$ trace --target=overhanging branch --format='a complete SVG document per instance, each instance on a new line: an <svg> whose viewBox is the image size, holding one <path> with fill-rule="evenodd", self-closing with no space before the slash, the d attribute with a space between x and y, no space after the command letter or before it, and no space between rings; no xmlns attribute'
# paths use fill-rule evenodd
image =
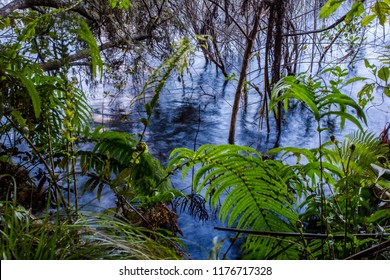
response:
<svg viewBox="0 0 390 280"><path fill-rule="evenodd" d="M57 8L55 9L61 8L72 7L69 9L74 12L75 12L88 19L96 20L93 16L86 11L79 3L75 3L74 7L70 6L73 4L62 1L54 0L14 0L9 3L1 8L0 9L0 16L5 18L9 16L13 12L17 10L22 10L36 7L40 7Z"/></svg>

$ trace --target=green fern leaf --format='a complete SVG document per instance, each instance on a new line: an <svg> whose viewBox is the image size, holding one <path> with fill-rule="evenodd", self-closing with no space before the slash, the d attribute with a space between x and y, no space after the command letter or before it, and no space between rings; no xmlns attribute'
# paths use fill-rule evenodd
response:
<svg viewBox="0 0 390 280"><path fill-rule="evenodd" d="M10 69L7 69L6 72L11 76L15 77L15 78L20 80L25 87L29 94L31 99L36 119L37 118L38 119L40 115L41 111L41 99L39 94L36 89L34 84L30 79L26 78L25 73L22 73L16 72Z"/></svg>
<svg viewBox="0 0 390 280"><path fill-rule="evenodd" d="M92 72L93 76L96 76L97 72L97 68L101 72L99 73L102 78L103 70L103 62L100 55L100 51L96 41L88 25L84 20L80 20L79 22L80 28L74 31L80 36L80 39L87 43L89 50L89 54L91 58L92 64Z"/></svg>
<svg viewBox="0 0 390 280"><path fill-rule="evenodd" d="M235 224L244 227L266 228L272 231L271 225L291 230L297 216L288 200L293 200L287 189L286 185L278 172L283 165L279 162L269 161L263 161L259 153L251 148L232 145L221 145L215 146L209 144L201 146L195 153L185 149L172 151L170 166L179 162L186 165L184 172L199 164L203 165L196 171L193 181L194 188L199 193L206 191L206 195L211 196L211 202L215 207L218 201L223 200L219 215L222 221L227 221L229 226ZM186 162L181 161L186 158Z"/></svg>
<svg viewBox="0 0 390 280"><path fill-rule="evenodd" d="M289 99L296 99L306 104L317 121L320 117L319 112L315 99L313 92L308 89L308 87L295 77L291 76L287 76L280 80L274 87L270 104L270 108L275 108L276 104L281 101L285 100L285 109L287 109Z"/></svg>

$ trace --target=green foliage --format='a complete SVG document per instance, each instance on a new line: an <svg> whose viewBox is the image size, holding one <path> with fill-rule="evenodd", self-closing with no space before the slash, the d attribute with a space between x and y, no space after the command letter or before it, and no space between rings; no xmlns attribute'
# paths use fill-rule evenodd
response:
<svg viewBox="0 0 390 280"><path fill-rule="evenodd" d="M370 167L370 163L378 163L386 155L387 150L373 134L360 132L349 135L341 144L334 137L319 148L311 149L288 147L277 148L269 151L271 155L279 154L280 160L264 160L258 152L251 148L232 145L205 145L194 151L182 148L176 149L172 152L169 168L174 169L182 168L183 179L194 167L193 185L197 194L203 194L219 212L219 218L229 226L238 229L250 229L256 231L274 233L269 237L253 234L246 236L243 246L244 257L252 259L312 259L343 258L365 249L375 243L375 239L356 240L352 235L365 228L367 233L375 232L375 222L387 223L388 211L375 209L376 198L370 192L373 182L378 179ZM328 237L326 240L306 239L304 231L322 232L325 225ZM278 232L294 232L298 237L279 237ZM281 163L292 156L296 157L297 161L295 165ZM325 185L329 188L329 194L324 197L322 193ZM332 235L337 235L338 239L333 239ZM326 219L326 223L321 222L322 218ZM324 211L319 210L325 205ZM345 235L344 239L339 237Z"/></svg>
<svg viewBox="0 0 390 280"><path fill-rule="evenodd" d="M112 7L112 8L116 8L119 4L119 8L122 9L128 9L130 7L131 3L131 1L129 0L109 0L109 2Z"/></svg>
<svg viewBox="0 0 390 280"><path fill-rule="evenodd" d="M340 118L341 122L341 129L343 129L346 120L348 120L355 124L360 130L364 130L361 124L361 120L366 124L366 117L361 107L350 97L340 92L339 86L342 81L340 78L344 75L340 67L328 70L334 72L338 78L334 80L330 80L330 86L323 85L320 79L318 82L290 76L282 78L274 87L270 105L271 109L275 107L279 102L283 101L285 110L288 109L290 99L295 99L305 104L310 111L318 125L318 129L321 130L320 121L326 117L333 116ZM348 108L355 109L357 116L357 118L347 111Z"/></svg>
<svg viewBox="0 0 390 280"><path fill-rule="evenodd" d="M80 36L81 40L82 40L87 43L89 50L89 54L91 58L92 64L92 75L94 76L97 74L95 70L99 69L99 73L101 78L103 75L103 62L100 55L100 51L96 41L88 25L84 20L80 20L79 22L80 28L75 30L76 33Z"/></svg>
<svg viewBox="0 0 390 280"><path fill-rule="evenodd" d="M7 69L9 70L6 70L6 74L10 75L12 77L20 80L20 81L24 86L27 90L31 98L32 103L36 119L37 118L38 119L40 115L41 111L41 103L40 96L36 89L34 83L29 79L25 77L27 73L23 72L21 73L10 70L12 69Z"/></svg>
<svg viewBox="0 0 390 280"><path fill-rule="evenodd" d="M141 98L149 90L153 90L153 96L150 105L153 109L155 105L156 106L160 93L168 79L171 75L171 72L176 69L180 75L187 69L188 63L188 57L193 51L191 43L187 38L180 40L174 47L173 45L174 51L170 57L165 60L151 75L146 82L143 87L140 94Z"/></svg>
<svg viewBox="0 0 390 280"><path fill-rule="evenodd" d="M97 190L97 197L100 199L103 189L108 186L118 195L122 195L128 199L132 200L147 199L149 204L152 201L159 203L166 202L168 197L175 198L179 193L174 191L168 179L168 174L162 167L159 161L152 157L148 151L145 142L138 142L130 133L111 131L101 131L102 127L97 127L89 138L94 145L93 151L79 151L80 156L80 165L84 173L90 177L83 187L83 192ZM148 199L147 196L154 197Z"/></svg>
<svg viewBox="0 0 390 280"><path fill-rule="evenodd" d="M175 45L173 47L174 51L172 55L163 62L150 76L143 86L142 90L137 99L145 97L146 93L153 90L151 102L145 103L144 107L148 118L141 118L140 122L144 125L145 129L150 125L149 121L152 115L153 110L156 106L161 92L165 84L171 75L172 71L176 70L181 76L187 68L188 64L188 58L191 53L193 53L193 49L190 41L186 38L180 41ZM143 136L143 132L141 138L141 140Z"/></svg>
<svg viewBox="0 0 390 280"><path fill-rule="evenodd" d="M384 2L380 1L376 1L373 7L372 8L373 12L377 17L379 21L380 24L383 25L385 24L387 15L388 15L390 9L389 5L390 4L385 2L390 2L385 0Z"/></svg>
<svg viewBox="0 0 390 280"><path fill-rule="evenodd" d="M16 122L26 126L39 119L42 110L41 97L41 93L37 90L45 84L45 76L36 65L30 65L29 61L17 55L11 57L12 49L0 49L0 64L2 68L0 85L2 93L0 97L0 102L3 108L3 114L8 116L12 112L17 112L18 118L14 119Z"/></svg>
<svg viewBox="0 0 390 280"><path fill-rule="evenodd" d="M333 145L333 155L329 155L328 160L335 164L340 163L344 158L343 169L345 172L346 168L346 164L345 159L349 158L349 167L354 171L352 172L361 176L368 176L368 172L371 163L378 162L387 152L387 148L378 138L375 134L367 132L362 132L358 131L346 136L344 140L341 144L336 140L332 142L328 142L327 145ZM354 149L353 154L349 156L351 152L351 145L354 145Z"/></svg>
<svg viewBox="0 0 390 280"><path fill-rule="evenodd" d="M296 158L296 164L291 166L297 173L301 177L300 182L310 182L310 186L307 186L305 195L309 195L311 191L315 189L319 179L322 175L328 184L337 190L338 182L342 181L346 176L352 176L358 179L360 187L368 187L375 179L375 175L370 166L371 163L378 163L386 155L387 147L381 143L374 134L359 131L345 137L342 143L332 137L330 141L324 143L322 147L311 149L291 147L282 147L273 149L267 152L273 156L277 154L282 161L292 157ZM325 160L322 163L322 171L320 168L320 155ZM354 150L351 150L352 145Z"/></svg>
<svg viewBox="0 0 390 280"><path fill-rule="evenodd" d="M0 206L0 228L1 240L0 251L3 259L102 259L106 258L121 259L180 259L179 241L174 237L181 232L177 225L177 214L167 206L175 198L184 196L182 192L173 189L169 180L169 174L149 152L146 144L129 133L109 131L99 127L91 131L92 113L85 94L79 87L79 81L69 67L74 66L72 59L80 57L76 62L90 66L92 76L103 75L103 63L98 45L93 33L93 24L75 13L70 18L66 12L75 8L80 2L61 8L36 11L28 10L24 15L12 14L7 19L0 19L0 28L6 33L14 34L0 48L0 81L1 141L0 184L12 184L12 190L0 191L1 198L15 198L11 206L6 200ZM156 71L149 88L156 87L155 96L146 108L148 117L157 103L158 95L172 70L184 71L187 63L186 58L190 48L189 40L185 40L177 45L172 56ZM110 215L101 216L80 212L84 205L79 205L79 200L86 191L95 192L98 200L104 190L111 191L117 198L117 209L108 211ZM47 209L32 209L29 213L23 206L33 208L33 199L48 199ZM130 1L111 1L111 5L129 9ZM16 177L22 174L26 182L22 185ZM166 237L157 233L163 226ZM39 211L44 214L39 217L32 216ZM24 152L18 152L19 145L23 145Z"/></svg>
<svg viewBox="0 0 390 280"><path fill-rule="evenodd" d="M306 230L317 232L324 230L324 225L329 235L358 233L363 227L368 232L375 231L373 220L385 222L386 212L378 209L378 202L376 196L371 193L374 183L377 179L375 173L370 164L374 163L378 164L385 158L388 151L386 146L380 142L374 134L360 131L347 136L342 143L333 137L321 147L309 150L304 148L287 147L277 148L269 151L270 155L278 154L282 161L293 158L297 159L296 164L290 166L298 178L294 187L303 202L299 207L300 221L306 225ZM344 241L334 240L324 247L320 254L315 254L310 257L323 258L327 256L331 258L342 258L365 248L348 238ZM329 190L326 196L326 204L322 202L322 190L325 186ZM314 241L306 244L311 246L321 245ZM322 222L320 213L326 216L326 223ZM389 182L381 181L387 187ZM322 213L318 211L326 205ZM367 246L371 241L366 240ZM316 251L311 247L310 252Z"/></svg>
<svg viewBox="0 0 390 280"><path fill-rule="evenodd" d="M12 203L5 201L0 201L0 251L2 260L13 259L38 260L68 260L93 259L131 259L135 260L166 259L181 259L177 238L170 237L135 226L107 215L102 215L90 213L84 213L75 220L65 220L59 215L50 220L49 216L39 217L34 216L21 206L15 207Z"/></svg>
<svg viewBox="0 0 390 280"><path fill-rule="evenodd" d="M360 16L364 13L364 6L363 2L359 1L355 1L357 2L354 2L350 10L347 14L345 20L345 22L349 23L352 22L353 19Z"/></svg>
<svg viewBox="0 0 390 280"><path fill-rule="evenodd" d="M388 212L377 209L378 200L371 192L373 186L378 179L370 164L379 164L387 154L387 147L379 142L375 135L363 131L363 124L367 121L362 108L350 97L340 92L342 87L355 81L366 80L362 78L345 81L348 72L338 67L325 70L323 74L330 74L329 84L300 77L285 77L275 85L270 104L272 110L279 102L283 102L287 111L291 98L302 102L311 113L318 125L319 147L312 149L293 147L281 147L267 151L271 158L278 156L279 160L264 159L258 152L251 148L229 145L203 145L196 151L185 149L176 149L171 153L170 169L183 168L183 177L191 170L196 167L193 182L196 193L203 195L210 200L212 206L217 207L221 203L218 217L230 227L276 233L266 237L255 234L246 236L243 246L244 258L269 259L308 259L345 258L376 243L375 239L358 240L352 236L363 228L370 232L375 232L373 221L385 222ZM323 126L323 121L329 115L341 120L341 129L347 119L361 129L340 142L333 136L323 144L322 132L328 128ZM304 236L306 231L323 232L327 240L308 239ZM297 237L279 237L277 232L293 232ZM296 157L296 164L283 164L284 160ZM388 183L381 181L383 188L387 188ZM386 77L385 69L380 76ZM356 111L356 117L349 112Z"/></svg>
<svg viewBox="0 0 390 280"><path fill-rule="evenodd" d="M375 212L369 217L368 222L373 223L377 223L382 221L382 222L387 220L390 219L390 209L383 209Z"/></svg>
<svg viewBox="0 0 390 280"><path fill-rule="evenodd" d="M82 17L83 9L76 11L80 0L58 9L30 9L0 19L0 29L8 36L0 46L0 135L1 139L0 170L1 195L0 210L0 251L2 259L174 259L182 257L176 233L180 233L176 213L168 206L176 198L182 199L182 205L200 217L206 217L203 195L219 213L219 218L231 228L264 232L242 235L244 258L267 259L304 259L344 258L372 246L378 241L374 238L357 239L354 233L387 231L389 183L383 173L389 167L387 148L372 134L362 131L366 120L362 107L372 100L374 89L383 87L385 95L390 96L388 56L384 56L381 66L372 65L366 59L365 64L375 78L357 77L347 80L347 71L338 66L325 70L321 75L329 75L329 79L287 76L274 86L270 104L271 111L282 102L287 111L293 99L301 102L312 114L318 126L319 144L317 148L281 147L268 152L272 159L264 157L252 148L232 145L203 145L196 151L180 148L172 152L168 172L149 152L143 138L164 87L174 71L181 75L187 70L189 57L194 51L189 40L185 39L167 47L173 53L151 73L138 98L147 100L144 105L146 116L139 119L145 127L139 138L129 133L107 130L103 127L90 128L92 112L86 96L69 70L80 63L90 66L92 75L102 77L104 64L94 35L96 24L106 25L112 18L137 17L135 12L121 17L117 8L136 11L137 2L128 0L96 1L111 13L99 24L94 21L94 9L86 22ZM371 2L370 14L361 19L368 4L364 1L352 1L342 29L349 45L355 47L360 38L346 34L368 24L377 18L382 26L388 20L390 0ZM116 209L105 209L104 215L83 212L77 200L87 192L95 192L99 201L104 191L111 191L116 197ZM328 129L324 123L329 116L339 120L341 129L348 120L361 130L339 141L333 137L323 143L323 131ZM183 177L194 169L193 185L195 193L186 196L180 191L173 189L169 180L170 175L179 168L183 168ZM156 1L147 9L150 19L145 32L151 34L157 24L162 26L166 15ZM342 88L358 81L366 82L358 96L359 102L342 93ZM328 18L347 0L329 0L320 11L320 17ZM326 239L320 240L305 237L306 232L324 233ZM215 240L212 257L217 259L223 243ZM38 211L34 205L36 198L48 203ZM98 35L117 32L115 24ZM206 51L202 42L211 41L207 34L197 38ZM128 34L118 30L122 42ZM138 28L124 24L130 33ZM296 163L284 163L295 156ZM145 47L139 44L136 54ZM279 232L292 234L286 238ZM27 151L18 151L19 144ZM233 74L225 80L236 78Z"/></svg>
<svg viewBox="0 0 390 280"><path fill-rule="evenodd" d="M173 151L171 155L170 168L183 167L183 178L194 166L201 165L193 177L193 185L197 193L202 193L209 198L212 205L217 208L219 201L223 201L219 211L219 218L228 225L241 229L251 228L256 230L283 231L295 231L295 224L298 219L298 215L293 205L297 202L288 190L288 184L290 180L289 171L279 161L263 160L260 154L252 148L232 145L221 145L215 146L207 144L201 147L196 151L180 148ZM263 257L280 246L276 240L251 237L244 245L246 252L252 257ZM288 258L287 253L283 252L277 258ZM263 245L262 251L256 250Z"/></svg>
<svg viewBox="0 0 390 280"><path fill-rule="evenodd" d="M345 18L345 22L350 22L354 17L358 17L362 15L367 7L369 9L373 12L369 15L367 15L361 19L361 25L366 26L370 24L375 18L378 18L379 24L383 26L385 24L390 13L390 0L371 1L367 1L355 0L352 5ZM321 9L320 14L320 18L327 18L333 14L341 5L343 3L348 1L344 0L328 0ZM366 6L370 4L372 6Z"/></svg>
<svg viewBox="0 0 390 280"><path fill-rule="evenodd" d="M352 82L361 81L365 81L365 82L361 89L358 91L357 96L359 101L359 105L363 107L367 105L369 101L370 102L374 100L374 91L382 91L388 97L390 97L390 86L389 81L390 75L389 62L388 47L384 53L380 57L381 66L378 66L372 63L372 65L366 58L364 61L365 66L370 73L371 73L372 77L368 78L362 77L355 77L347 81L346 85Z"/></svg>
<svg viewBox="0 0 390 280"><path fill-rule="evenodd" d="M345 0L330 0L326 2L321 9L320 13L320 17L322 18L326 18L328 17L336 11L339 7Z"/></svg>

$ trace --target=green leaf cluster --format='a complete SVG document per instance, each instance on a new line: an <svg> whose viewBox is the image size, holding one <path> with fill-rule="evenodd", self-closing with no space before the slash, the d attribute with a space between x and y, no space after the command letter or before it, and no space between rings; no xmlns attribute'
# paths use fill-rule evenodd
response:
<svg viewBox="0 0 390 280"><path fill-rule="evenodd" d="M109 0L109 2L112 8L116 8L117 6L121 9L128 9L131 5L131 1L129 0Z"/></svg>
<svg viewBox="0 0 390 280"><path fill-rule="evenodd" d="M271 109L275 107L279 102L283 102L285 110L288 110L290 100L293 99L303 102L310 111L318 125L318 129L322 129L320 126L320 121L326 117L331 116L335 116L339 118L341 122L340 125L342 130L344 127L345 121L348 120L357 126L361 130L363 130L362 122L366 124L366 118L364 112L358 103L348 96L340 92L339 87L339 81L330 80L331 86L323 85L321 80L317 82L310 80L306 80L298 77L288 76L281 79L274 87L271 99L270 106ZM347 109L353 109L356 113L357 117L350 113Z"/></svg>
<svg viewBox="0 0 390 280"><path fill-rule="evenodd" d="M353 4L345 17L345 22L351 22L353 18L360 17L364 14L366 8L372 11L372 13L363 17L360 21L362 26L366 26L370 24L373 20L377 18L379 22L379 24L383 26L385 24L390 13L390 0L370 1L354 0L356 1L349 1ZM348 2L345 0L328 0L323 6L320 11L320 18L327 18L333 14L343 3Z"/></svg>

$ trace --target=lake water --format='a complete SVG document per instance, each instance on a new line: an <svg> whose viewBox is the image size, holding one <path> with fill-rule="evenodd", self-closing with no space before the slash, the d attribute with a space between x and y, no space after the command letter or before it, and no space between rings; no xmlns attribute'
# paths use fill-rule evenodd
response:
<svg viewBox="0 0 390 280"><path fill-rule="evenodd" d="M222 74L217 72L213 66L206 66L204 61L200 56L192 66L188 75L181 82L174 77L168 82L160 96L158 106L154 109L150 127L147 128L145 140L148 144L150 153L159 159L165 167L172 149L179 147L194 149L206 143L218 144L227 143L232 106L236 85L235 81L225 82ZM98 94L90 99L95 112L95 121L116 130L125 131L135 134L142 132L142 125L138 122L139 118L144 116L142 105L129 107L135 92L131 89L125 90L114 99ZM271 132L267 133L266 129L260 129L259 120L260 96L255 92L250 91L246 110L240 109L237 121L236 144L250 146L263 153L275 145L276 133L271 117ZM195 219L187 213L180 213L179 224L184 234L183 238L193 259L207 259L213 246L213 238L218 236L219 240L235 236L214 230L214 226L220 225L216 217L204 222ZM279 142L280 146L292 146L309 148L318 146L318 136L312 119L308 113L298 106L286 113L283 124L283 128ZM383 96L383 90L379 87L375 94L375 100L365 110L368 122L366 129L379 135L386 123L390 121L389 107L390 99ZM364 65L363 58L368 58L377 63L375 49L378 44L382 46L387 44L385 36L379 37L376 30L367 37L375 43L368 45L366 49L360 51L357 61L349 70L349 77L360 76L371 77ZM188 193L191 189L191 179L189 175L183 182L179 173L171 177L174 187ZM344 135L354 131L356 127L347 122L345 129L341 132L336 122L332 133L339 139ZM357 83L345 89L344 93L354 97L363 84ZM233 259L239 257L239 250L232 248L227 257ZM221 250L223 254L230 244L228 239ZM325 66L332 65L332 56L325 62ZM112 199L103 200L103 203L111 204ZM329 139L329 134L323 133L324 139ZM252 79L262 81L257 77L253 75ZM308 67L302 64L301 68ZM337 57L337 53L332 54Z"/></svg>

